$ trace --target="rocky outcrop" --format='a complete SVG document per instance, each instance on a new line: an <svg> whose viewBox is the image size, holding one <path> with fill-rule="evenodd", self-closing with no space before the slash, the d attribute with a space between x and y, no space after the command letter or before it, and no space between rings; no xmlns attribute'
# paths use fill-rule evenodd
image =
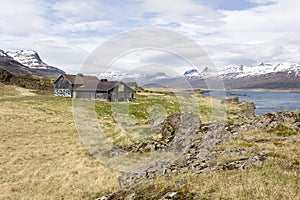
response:
<svg viewBox="0 0 300 200"><path fill-rule="evenodd" d="M209 173L227 170L240 170L249 169L256 166L262 166L266 160L271 159L270 152L264 150L255 153L243 148L231 150L224 150L213 147L218 144L225 144L233 139L239 132L259 128L266 131L272 130L282 124L296 133L297 135L274 137L266 140L250 141L246 138L242 140L246 142L272 142L286 140L286 139L300 136L300 111L283 111L281 112L276 112L254 117L245 115L237 120L228 120L210 123L211 124L201 124L197 116L189 114L180 114L167 117L161 124L161 131L163 134L163 138L159 140L135 144L125 147L121 147L123 152L131 152L142 153L148 151L163 151L170 150L170 147L179 146L182 150L174 153L181 152L177 156L175 160L165 160L157 162L149 163L137 169L127 172L123 172L119 178L120 185L125 193L118 193L107 196L107 199L117 199L121 196L125 198L132 197L131 199L139 199L133 193L127 192L143 183L143 180L153 179L156 177L171 177L183 173L191 173L198 174ZM183 194L175 190L161 195L161 199L180 199L181 195L186 195L185 198L191 197L192 200L192 194L185 193ZM227 155L230 159L223 163L217 159L222 155ZM180 143L180 141L187 136L189 136L185 143ZM182 149L182 144L188 145ZM185 135L181 135L183 131ZM186 129L181 127L187 127Z"/></svg>
<svg viewBox="0 0 300 200"><path fill-rule="evenodd" d="M222 99L221 102L221 104L232 103L239 103L239 97L237 96L235 97Z"/></svg>
<svg viewBox="0 0 300 200"><path fill-rule="evenodd" d="M279 112L274 112L261 115L255 118L254 122L258 128L263 128L267 130L276 129L281 128L279 127L283 125L286 126L297 132L300 132L300 112L283 111Z"/></svg>
<svg viewBox="0 0 300 200"><path fill-rule="evenodd" d="M124 148L125 151L136 152L141 152L154 151L166 151L174 153L180 160L170 160L159 162L150 163L142 167L130 172L124 172L119 178L119 180L121 187L125 188L130 186L142 179L153 178L159 176L171 176L179 173L192 172L201 172L215 171L214 167L208 170L210 166L206 157L215 145L216 144L226 141L233 137L241 128L240 124L233 124L229 121L225 122L217 122L209 124L201 124L198 116L189 114L179 114L170 116L164 121L162 128L162 132L164 136L162 139L146 143L134 144ZM145 149L150 146L152 148Z"/></svg>
<svg viewBox="0 0 300 200"><path fill-rule="evenodd" d="M232 138L240 132L252 129L258 127L267 130L271 129L282 123L289 127L295 131L300 132L300 112L283 111L276 113L271 113L264 115L246 119L248 120L215 122L210 124L199 124L199 127L193 125L197 120L196 116L186 114L169 116L164 122L162 128L162 132L164 137L160 140L139 144L135 144L124 149L124 150L134 152L159 151L170 150L171 146L180 147L181 150L177 160L171 160L160 162L156 162L148 164L140 168L130 172L124 172L119 178L120 185L124 188L132 186L140 180L162 176L171 176L180 173L192 172L193 173L208 173L223 170L228 170L245 169L261 165L267 158L268 152L263 152L237 160L219 165L212 164L211 160L217 153L213 151L213 147L217 144L228 142ZM234 153L245 154L243 150L236 152L226 152L228 154ZM179 127L187 127L185 130ZM185 143L180 142L184 139ZM181 119L190 119L181 121ZM217 152L219 154L225 152ZM179 124L185 121L182 125Z"/></svg>
<svg viewBox="0 0 300 200"><path fill-rule="evenodd" d="M3 83L9 83L11 79L14 75L8 71L2 68L0 68L0 82Z"/></svg>
<svg viewBox="0 0 300 200"><path fill-rule="evenodd" d="M241 112L242 116L246 118L250 118L255 116L255 111L254 113L256 106L255 108L255 104L251 102L244 102L240 104Z"/></svg>

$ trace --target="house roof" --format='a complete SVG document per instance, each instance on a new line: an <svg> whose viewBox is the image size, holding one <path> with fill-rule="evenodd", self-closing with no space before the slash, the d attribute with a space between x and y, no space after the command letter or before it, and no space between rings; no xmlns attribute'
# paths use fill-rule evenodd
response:
<svg viewBox="0 0 300 200"><path fill-rule="evenodd" d="M76 75L66 74L64 74L60 76L55 82L62 76L69 81L70 84L75 84L82 85L74 89L74 91L91 92L106 92L114 88L120 84L121 83L125 85L127 85L126 84L120 81L100 81L96 76ZM128 86L132 91L133 89Z"/></svg>
<svg viewBox="0 0 300 200"><path fill-rule="evenodd" d="M70 84L86 84L88 82L98 82L99 80L96 76L92 76L80 75L62 74L64 75L60 75L62 76L70 82ZM57 79L58 80L60 77Z"/></svg>
<svg viewBox="0 0 300 200"><path fill-rule="evenodd" d="M106 92L114 88L122 82L116 81L109 81L105 82L99 81L97 82L91 81L73 90L76 91L92 91L97 92L95 91L102 92Z"/></svg>

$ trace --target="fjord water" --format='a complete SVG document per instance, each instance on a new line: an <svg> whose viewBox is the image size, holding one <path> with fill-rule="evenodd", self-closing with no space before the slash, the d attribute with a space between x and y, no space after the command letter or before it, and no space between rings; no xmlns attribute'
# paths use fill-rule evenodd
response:
<svg viewBox="0 0 300 200"><path fill-rule="evenodd" d="M243 101L252 102L255 104L256 108L255 113L258 114L264 114L270 112L274 112L284 110L300 110L300 92L293 92L271 91L251 90L227 90L226 92L226 96L229 97L239 96L239 101ZM208 92L207 95L210 95Z"/></svg>

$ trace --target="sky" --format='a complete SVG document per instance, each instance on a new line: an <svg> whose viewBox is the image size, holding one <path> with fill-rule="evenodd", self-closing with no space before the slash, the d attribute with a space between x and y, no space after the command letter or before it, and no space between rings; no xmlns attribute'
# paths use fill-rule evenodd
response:
<svg viewBox="0 0 300 200"><path fill-rule="evenodd" d="M29 49L37 51L44 62L62 69L69 73L75 73L79 71L82 65L93 51L107 41L125 32L142 28L156 28L175 32L197 43L207 54L217 68L222 68L233 65L250 65L265 62L300 62L300 28L299 24L300 16L300 1L290 0L9 0L0 0L0 49L12 51L16 50ZM135 66L148 64L154 62L163 65L175 65L172 58L166 52L162 54L151 50L144 50L123 56L115 70L120 71L133 63ZM179 62L178 67L183 70L187 68L183 62ZM191 55L196 53L189 51Z"/></svg>

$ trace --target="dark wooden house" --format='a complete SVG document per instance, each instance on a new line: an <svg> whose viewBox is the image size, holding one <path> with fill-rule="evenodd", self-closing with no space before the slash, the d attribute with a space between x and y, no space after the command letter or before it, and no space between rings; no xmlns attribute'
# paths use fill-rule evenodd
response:
<svg viewBox="0 0 300 200"><path fill-rule="evenodd" d="M99 82L99 79L95 76L85 76L81 74L76 75L64 74L60 76L59 76L57 80L54 83L54 95L56 96L69 97L73 97L73 95L74 89L75 89L83 85L87 84L91 82Z"/></svg>
<svg viewBox="0 0 300 200"><path fill-rule="evenodd" d="M107 79L103 79L99 80L96 76L87 76L79 75L81 76L69 75L62 75L55 81L54 85L55 95L58 96L70 97L79 98L98 99L102 99L113 102L120 101L130 101L134 96L134 90L126 84L122 82L118 81L108 81Z"/></svg>

